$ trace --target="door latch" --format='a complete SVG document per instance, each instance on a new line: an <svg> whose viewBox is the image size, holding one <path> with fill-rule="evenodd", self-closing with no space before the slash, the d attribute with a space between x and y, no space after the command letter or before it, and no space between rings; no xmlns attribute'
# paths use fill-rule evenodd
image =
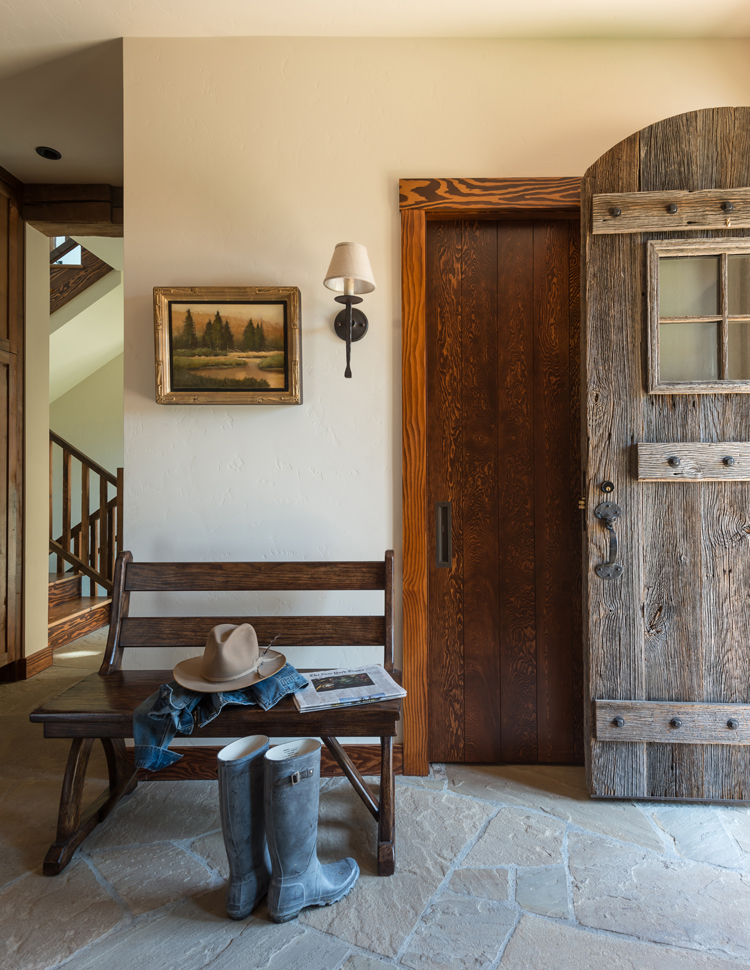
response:
<svg viewBox="0 0 750 970"><path fill-rule="evenodd" d="M618 550L618 541L614 526L615 521L622 513L622 509L618 504L611 502L603 502L598 505L594 512L596 517L602 520L609 533L609 556L607 562L595 566L595 572L598 577L604 579L615 579L621 577L623 573L623 566L617 562Z"/></svg>

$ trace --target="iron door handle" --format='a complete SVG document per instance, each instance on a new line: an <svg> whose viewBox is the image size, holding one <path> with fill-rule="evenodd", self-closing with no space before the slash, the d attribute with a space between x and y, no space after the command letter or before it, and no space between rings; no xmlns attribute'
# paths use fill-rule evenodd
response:
<svg viewBox="0 0 750 970"><path fill-rule="evenodd" d="M624 570L622 565L617 561L618 553L618 541L613 522L623 513L621 507L613 502L599 503L594 512L596 517L602 520L609 533L609 554L607 562L595 566L595 572L598 577L604 579L615 579L621 577Z"/></svg>

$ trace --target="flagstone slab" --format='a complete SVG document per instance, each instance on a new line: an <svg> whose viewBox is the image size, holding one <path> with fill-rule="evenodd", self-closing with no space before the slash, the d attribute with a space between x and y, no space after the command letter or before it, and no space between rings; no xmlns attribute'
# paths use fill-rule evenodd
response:
<svg viewBox="0 0 750 970"><path fill-rule="evenodd" d="M517 808L503 808L490 822L486 831L471 850L464 862L464 866L495 866L511 864L523 866L540 866L562 863L562 839L565 828L564 822L546 815L533 814Z"/></svg>
<svg viewBox="0 0 750 970"><path fill-rule="evenodd" d="M525 915L516 929L500 961L499 970L605 970L609 968L620 970L739 970L740 965L693 950L681 950L617 937L611 934L595 933L537 917Z"/></svg>
<svg viewBox="0 0 750 970"><path fill-rule="evenodd" d="M216 781L155 781L140 783L134 793L116 806L112 813L87 839L85 846L89 852L99 848L138 844L147 844L162 841L193 839L220 828L218 785Z"/></svg>
<svg viewBox="0 0 750 970"><path fill-rule="evenodd" d="M455 797L448 793L425 790L404 785L396 788L396 873L390 877L377 877L375 863L376 825L350 785L326 791L322 796L318 838L319 856L325 863L348 855L357 858L361 871L360 879L348 896L334 906L305 910L299 920L355 945L388 957L395 956L445 877L453 861L468 841L475 837L494 809L485 804Z"/></svg>
<svg viewBox="0 0 750 970"><path fill-rule="evenodd" d="M741 851L736 843L724 827L718 814L711 806L705 805L693 806L684 805L671 808L661 808L653 813L654 820L665 832L673 844L678 856L724 867L741 867L743 863Z"/></svg>
<svg viewBox="0 0 750 970"><path fill-rule="evenodd" d="M191 850L201 857L219 876L225 880L229 878L229 867L222 832L214 832L195 841L191 846Z"/></svg>
<svg viewBox="0 0 750 970"><path fill-rule="evenodd" d="M508 871L504 869L462 868L454 871L449 884L449 889L456 894L467 895L494 901L507 901L509 896L509 882Z"/></svg>
<svg viewBox="0 0 750 970"><path fill-rule="evenodd" d="M633 803L591 799L586 789L584 769L573 767L519 766L471 766L446 765L450 791L539 810L588 830L659 852L664 852L663 842L644 812Z"/></svg>
<svg viewBox="0 0 750 970"><path fill-rule="evenodd" d="M401 960L402 965L414 968L428 967L432 970L483 970L493 962L516 921L516 911L508 906L492 901L448 893L442 895L424 915Z"/></svg>
<svg viewBox="0 0 750 970"><path fill-rule="evenodd" d="M396 965L390 962L385 962L378 959L360 954L356 954L349 957L341 970L396 970Z"/></svg>
<svg viewBox="0 0 750 970"><path fill-rule="evenodd" d="M568 844L575 917L583 925L641 938L652 942L705 949L722 956L750 960L750 877L742 873L694 862L663 858L647 852L581 833L570 833Z"/></svg>
<svg viewBox="0 0 750 970"><path fill-rule="evenodd" d="M42 970L60 963L113 929L124 918L124 911L98 882L94 874L83 860L74 860L62 874L53 878L45 877L38 873L30 873L13 883L0 893L0 951L3 955L2 966L19 970Z"/></svg>
<svg viewBox="0 0 750 970"><path fill-rule="evenodd" d="M93 863L106 880L112 885L134 915L154 910L177 900L200 895L219 884L220 878L179 847L168 844L150 846L130 847L96 852L91 855Z"/></svg>
<svg viewBox="0 0 750 970"><path fill-rule="evenodd" d="M569 909L567 879L564 867L553 866L542 869L519 869L516 876L516 901L521 908L526 911L554 918L567 918L571 915Z"/></svg>
<svg viewBox="0 0 750 970"><path fill-rule="evenodd" d="M127 926L79 954L65 966L66 970L141 970L145 967L161 970L247 970L261 967L265 970L336 970L346 956L348 947L335 940L308 932L296 922L275 924L250 917L243 921L232 921L225 916L223 890L190 902L158 918Z"/></svg>

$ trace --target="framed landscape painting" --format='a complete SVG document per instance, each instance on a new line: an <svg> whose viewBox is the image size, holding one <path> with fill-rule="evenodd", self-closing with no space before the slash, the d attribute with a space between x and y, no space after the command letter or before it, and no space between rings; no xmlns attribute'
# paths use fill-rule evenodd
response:
<svg viewBox="0 0 750 970"><path fill-rule="evenodd" d="M297 287L155 287L154 308L156 355L156 402L163 404L298 404L302 402L301 383L300 293Z"/></svg>

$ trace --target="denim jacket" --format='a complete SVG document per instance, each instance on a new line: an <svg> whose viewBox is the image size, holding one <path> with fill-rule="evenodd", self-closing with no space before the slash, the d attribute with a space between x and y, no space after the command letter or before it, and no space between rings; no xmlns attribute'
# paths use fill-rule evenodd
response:
<svg viewBox="0 0 750 970"><path fill-rule="evenodd" d="M137 767L155 771L181 760L182 755L167 749L178 732L187 735L191 734L194 726L203 727L217 716L225 705L234 704L246 706L256 704L268 711L285 696L307 685L307 679L288 663L278 673L247 688L230 692L202 693L189 690L172 681L163 685L136 708L133 716L134 760Z"/></svg>

